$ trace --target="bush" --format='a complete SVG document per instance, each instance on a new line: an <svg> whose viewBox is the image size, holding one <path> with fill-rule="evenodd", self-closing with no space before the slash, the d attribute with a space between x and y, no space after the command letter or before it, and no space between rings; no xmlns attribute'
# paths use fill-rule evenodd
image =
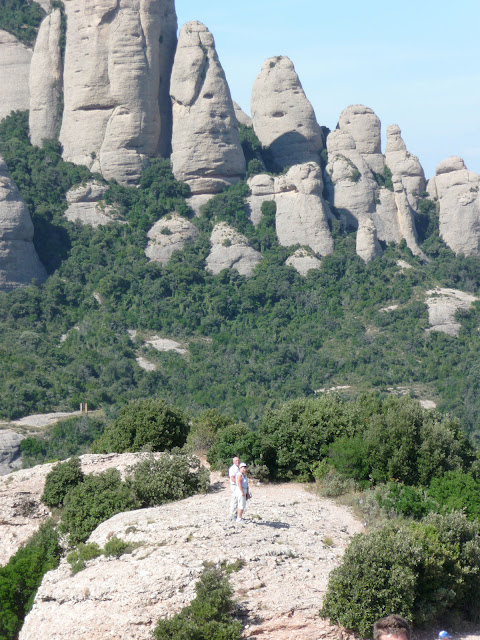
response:
<svg viewBox="0 0 480 640"><path fill-rule="evenodd" d="M154 639L159 640L241 640L242 626L240 622L233 620L234 604L232 598L233 590L224 574L218 569L206 568L196 586L196 597L189 605L172 618L168 620L159 620L154 631Z"/></svg>
<svg viewBox="0 0 480 640"><path fill-rule="evenodd" d="M60 552L58 537L53 521L49 520L41 525L39 530L20 548L4 567L0 567L0 640L13 640L17 638L25 617L32 607L35 595L45 573L57 567L59 562Z"/></svg>
<svg viewBox="0 0 480 640"><path fill-rule="evenodd" d="M242 423L238 423L226 427L220 431L217 440L208 452L207 456L207 460L215 470L225 470L231 465L232 455L238 455L241 460L249 464L253 462L259 465L263 465L263 448L258 434L250 429Z"/></svg>
<svg viewBox="0 0 480 640"><path fill-rule="evenodd" d="M370 472L370 466L367 454L367 446L364 438L360 435L350 437L346 436L342 436L336 440L329 448L329 459L339 474L352 479L363 484L368 480Z"/></svg>
<svg viewBox="0 0 480 640"><path fill-rule="evenodd" d="M84 481L84 475L81 468L80 458L74 457L63 463L56 464L47 475L44 490L41 499L48 507L61 507L68 492L74 487Z"/></svg>
<svg viewBox="0 0 480 640"><path fill-rule="evenodd" d="M415 487L405 485L401 483L389 483L377 488L375 496L379 506L388 516L395 515L410 518L421 519L429 513L437 510L437 505L425 495L425 490Z"/></svg>
<svg viewBox="0 0 480 640"><path fill-rule="evenodd" d="M446 472L442 478L433 478L428 491L428 495L442 507L447 511L464 511L467 516L470 520L480 519L480 480L476 479L470 474L457 471Z"/></svg>
<svg viewBox="0 0 480 640"><path fill-rule="evenodd" d="M468 522L463 514L455 513L448 516L431 514L422 521L399 526L392 523L380 530L355 536L345 554L342 565L332 572L325 600L320 614L363 635L371 637L372 623L394 610L415 625L429 625L448 610L455 610L467 618L474 619L478 617L478 599L470 597L480 589L480 548L479 525Z"/></svg>
<svg viewBox="0 0 480 640"><path fill-rule="evenodd" d="M92 447L92 451L99 453L115 452L120 453L129 451L134 452L148 449L152 451L165 451L184 445L189 431L188 421L181 411L162 400L156 399L140 399L130 403L122 409L118 418L112 425L108 426L103 435Z"/></svg>
<svg viewBox="0 0 480 640"><path fill-rule="evenodd" d="M74 545L85 541L93 530L102 522L116 514L121 512L139 508L140 504L136 498L130 486L123 482L119 472L114 469L109 469L96 476L92 475L85 476L84 481L71 489L65 497L61 523L60 528L62 532L69 534L70 543Z"/></svg>
<svg viewBox="0 0 480 640"><path fill-rule="evenodd" d="M122 555L126 554L131 553L136 545L125 541L115 536L112 536L105 545L103 550L103 554L107 557L114 557L118 558Z"/></svg>
<svg viewBox="0 0 480 640"><path fill-rule="evenodd" d="M190 451L208 451L213 445L217 439L218 433L226 427L235 423L235 419L230 416L222 415L217 409L207 409L201 413L198 417L194 419L187 437L186 448Z"/></svg>
<svg viewBox="0 0 480 640"><path fill-rule="evenodd" d="M67 556L67 561L70 565L72 574L75 574L83 570L86 566L87 561L98 557L103 553L99 546L95 543L84 544L80 543L77 549L70 552Z"/></svg>
<svg viewBox="0 0 480 640"><path fill-rule="evenodd" d="M130 485L141 507L148 507L182 499L195 494L207 491L209 484L209 471L201 465L200 461L197 457L179 453L174 453L170 455L164 454L160 459L156 459L152 456L134 466L131 470L132 474L128 477Z"/></svg>

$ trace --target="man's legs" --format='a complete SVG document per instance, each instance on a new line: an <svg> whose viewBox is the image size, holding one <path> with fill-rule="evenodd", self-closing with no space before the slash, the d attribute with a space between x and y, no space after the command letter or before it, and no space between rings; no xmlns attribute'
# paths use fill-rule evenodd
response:
<svg viewBox="0 0 480 640"><path fill-rule="evenodd" d="M232 520L236 520L237 516L238 502L238 496L235 485L231 485L231 492L232 494L230 506L230 517Z"/></svg>

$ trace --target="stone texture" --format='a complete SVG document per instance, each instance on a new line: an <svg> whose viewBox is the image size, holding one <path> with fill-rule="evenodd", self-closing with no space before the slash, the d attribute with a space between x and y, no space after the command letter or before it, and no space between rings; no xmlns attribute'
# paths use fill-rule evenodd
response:
<svg viewBox="0 0 480 640"><path fill-rule="evenodd" d="M0 430L0 477L20 468L21 466L20 444L25 436L8 429L4 430Z"/></svg>
<svg viewBox="0 0 480 640"><path fill-rule="evenodd" d="M244 637L283 640L338 639L340 630L318 616L330 571L339 564L352 535L364 530L349 509L317 496L296 484L252 485L253 499L248 503L244 527L226 520L230 496L226 478L212 473L213 492L154 508L119 514L99 526L89 540L103 546L114 535L141 545L132 553L116 558L100 557L89 562L84 570L72 576L68 563L63 559L58 569L46 574L20 635L20 640L121 640L148 640L158 618L171 617L195 597L194 587L206 561L232 563L241 558L243 566L229 577L236 598L249 620ZM328 548L322 541L328 535L334 544ZM345 632L344 639L352 637Z"/></svg>
<svg viewBox="0 0 480 640"><path fill-rule="evenodd" d="M167 264L175 250L182 250L187 242L195 239L198 235L198 231L197 227L185 218L173 212L169 218L163 218L155 223L148 233L149 242L145 250L145 253L149 260Z"/></svg>
<svg viewBox="0 0 480 640"><path fill-rule="evenodd" d="M175 177L187 183L194 195L216 193L239 181L246 169L244 157L240 142L234 107L224 72L217 55L213 36L203 24L193 21L184 25L180 32L171 79L171 90L173 121L172 146L172 166Z"/></svg>
<svg viewBox="0 0 480 640"><path fill-rule="evenodd" d="M123 184L132 184L137 181L148 157L156 155L158 151L167 146L170 133L168 118L168 81L176 37L176 19L174 0L103 0L99 2L85 2L81 0L64 0L67 19L67 36L64 78L64 109L60 138L64 151L64 160L86 165L94 171L100 171L106 179L114 178ZM161 110L164 116L162 123Z"/></svg>
<svg viewBox="0 0 480 640"><path fill-rule="evenodd" d="M322 174L320 166L313 162L293 166L286 174L275 178L276 227L276 231L279 242L282 246L289 246L297 244L308 246L316 252L323 256L327 255L333 251L333 241L328 224L330 213L329 207L322 197L323 185Z"/></svg>
<svg viewBox="0 0 480 640"><path fill-rule="evenodd" d="M377 257L382 255L382 250L377 238L377 232L373 222L370 218L362 217L359 220L358 228L356 238L356 252L363 261L367 263Z"/></svg>
<svg viewBox="0 0 480 640"><path fill-rule="evenodd" d="M387 129L387 138L385 156L385 163L392 172L394 177L401 179L409 204L416 211L418 207L418 200L422 193L424 193L426 188L426 182L423 169L417 157L407 151L406 146L401 136L401 131L398 125L390 125Z"/></svg>
<svg viewBox="0 0 480 640"><path fill-rule="evenodd" d="M105 204L103 197L108 190L109 186L98 181L92 180L83 185L76 186L67 191L66 198L69 205L65 213L65 217L72 222L78 222L95 227L102 225L110 224L114 222L124 222L119 219L115 209L113 206Z"/></svg>
<svg viewBox="0 0 480 640"><path fill-rule="evenodd" d="M40 25L31 62L29 83L30 97L29 117L30 139L33 145L41 146L42 140L57 138L61 114L59 110L59 102L63 89L63 68L60 49L61 27L61 9L55 9L51 14L46 16Z"/></svg>
<svg viewBox="0 0 480 640"><path fill-rule="evenodd" d="M27 110L29 107L29 76L30 64L32 56L32 50L23 44L12 35L0 29L0 120L9 115L11 111L20 110Z"/></svg>
<svg viewBox="0 0 480 640"><path fill-rule="evenodd" d="M247 199L247 212L252 222L256 227L262 218L262 212L261 210L263 202L268 201L274 201L275 197L275 181L274 177L267 174L258 174L248 179L247 183L251 191L251 195Z"/></svg>
<svg viewBox="0 0 480 640"><path fill-rule="evenodd" d="M212 232L210 240L211 244L211 250L206 260L206 269L214 274L218 274L224 269L235 269L242 275L251 276L255 268L262 258L261 254L250 246L246 237L241 234L224 222L217 223Z"/></svg>
<svg viewBox="0 0 480 640"><path fill-rule="evenodd" d="M468 311L474 302L480 298L455 289L441 288L438 287L434 289L426 292L426 302L428 309L429 322L432 327L427 331L440 331L452 336L457 336L461 327L460 323L456 321L455 316L456 312L460 310Z"/></svg>
<svg viewBox="0 0 480 640"><path fill-rule="evenodd" d="M321 266L321 260L312 255L309 251L299 247L286 261L286 265L294 267L301 276L306 276L310 270L320 270Z"/></svg>
<svg viewBox="0 0 480 640"><path fill-rule="evenodd" d="M445 160L438 165L435 176L428 183L428 192L431 198L435 200L439 209L439 222L440 236L455 253L470 256L480 254L480 176L468 170L461 158L455 156Z"/></svg>
<svg viewBox="0 0 480 640"><path fill-rule="evenodd" d="M284 56L275 56L265 61L253 85L251 104L251 111L255 132L264 147L268 147L276 164L281 168L311 161L319 162L319 152L323 149L323 137L321 129L316 120L314 111L304 92L293 64L289 58Z"/></svg>
<svg viewBox="0 0 480 640"><path fill-rule="evenodd" d="M253 122L252 118L245 113L238 104L234 101L233 104L236 118L239 124L250 127L253 126Z"/></svg>
<svg viewBox="0 0 480 640"><path fill-rule="evenodd" d="M337 127L346 132L354 139L356 150L360 153L371 170L377 173L383 173L384 159L381 149L381 124L379 119L373 111L365 105L349 105L340 115Z"/></svg>
<svg viewBox="0 0 480 640"><path fill-rule="evenodd" d="M29 212L15 184L11 178L5 161L0 156L0 291L8 291L20 286L30 285L34 279L38 282L43 282L46 278L46 272L38 257L33 242L34 229Z"/></svg>

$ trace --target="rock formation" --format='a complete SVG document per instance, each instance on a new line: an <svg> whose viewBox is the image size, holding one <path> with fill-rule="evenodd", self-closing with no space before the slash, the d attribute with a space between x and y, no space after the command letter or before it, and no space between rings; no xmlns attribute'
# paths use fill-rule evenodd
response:
<svg viewBox="0 0 480 640"><path fill-rule="evenodd" d="M310 253L309 251L303 248L298 248L286 261L286 265L294 267L301 276L306 276L310 270L319 270L321 267L321 261Z"/></svg>
<svg viewBox="0 0 480 640"><path fill-rule="evenodd" d="M167 264L175 250L182 250L188 241L193 241L198 235L198 228L188 220L176 213L172 213L168 218L163 218L156 222L153 227L149 230L148 235L149 241L145 253L149 260Z"/></svg>
<svg viewBox="0 0 480 640"><path fill-rule="evenodd" d="M21 467L20 442L26 437L9 429L5 430L0 430L0 476L5 475Z"/></svg>
<svg viewBox="0 0 480 640"><path fill-rule="evenodd" d="M30 93L30 104L29 117L30 139L32 144L40 146L43 139L57 138L61 115L60 110L60 100L63 89L63 67L61 56L60 44L62 24L62 18L60 9L55 9L51 14L46 16L40 25L31 62L29 83Z"/></svg>
<svg viewBox="0 0 480 640"><path fill-rule="evenodd" d="M314 251L322 255L327 255L333 251L333 241L328 224L328 219L331 215L328 205L322 197L323 184L321 167L316 163L311 162L292 166L286 174L274 177L265 174L257 175L247 181L253 194L247 199L247 203L250 216L255 225L261 220L261 207L264 201L274 201L276 205L276 232L280 244L284 246L290 246L298 244L308 246Z"/></svg>
<svg viewBox="0 0 480 640"><path fill-rule="evenodd" d="M34 231L32 221L27 208L15 184L11 178L4 160L0 156L0 291L8 291L20 286L28 285L34 280L41 283L46 277L46 272L39 259L33 244L33 235Z"/></svg>
<svg viewBox="0 0 480 640"><path fill-rule="evenodd" d="M384 165L384 159L381 149L381 124L379 119L371 109L362 105L350 105L340 115L337 127L351 136L355 143L355 147L358 152L364 159L371 171L382 174Z"/></svg>
<svg viewBox="0 0 480 640"><path fill-rule="evenodd" d="M108 190L110 186L95 180L91 180L85 184L73 187L67 192L66 197L69 206L65 213L65 217L72 222L79 222L83 224L87 224L93 227L109 224L113 222L124 222L119 219L115 209L113 206L105 204L103 197Z"/></svg>
<svg viewBox="0 0 480 640"><path fill-rule="evenodd" d="M281 168L311 161L319 162L319 152L323 149L323 137L321 129L316 120L313 109L305 94L293 64L287 56L277 56L266 60L253 85L251 108L254 129L262 145L269 148L275 163Z"/></svg>
<svg viewBox="0 0 480 640"><path fill-rule="evenodd" d="M435 176L428 183L428 193L433 200L438 203L439 211L439 223L440 235L449 247L457 254L463 254L467 256L478 255L480 251L480 176L468 170L461 158L454 156L445 160L438 165Z"/></svg>
<svg viewBox="0 0 480 640"><path fill-rule="evenodd" d="M175 177L189 185L193 194L214 194L239 181L246 169L244 157L240 142L236 117L228 85L216 52L213 36L201 22L192 21L184 25L180 32L171 79L171 89L173 120L172 145L172 166Z"/></svg>
<svg viewBox="0 0 480 640"><path fill-rule="evenodd" d="M32 50L24 45L12 35L6 31L0 30L0 121L14 110L25 110L29 108L29 72L32 55Z"/></svg>
<svg viewBox="0 0 480 640"><path fill-rule="evenodd" d="M363 216L359 220L356 238L356 252L363 261L367 263L377 257L382 255L382 250L377 237L377 231L373 222L370 218Z"/></svg>
<svg viewBox="0 0 480 640"><path fill-rule="evenodd" d="M94 171L100 171L106 179L114 178L123 184L131 184L137 181L147 158L167 147L170 134L168 119L168 82L176 38L176 19L174 0L105 0L100 3L86 3L79 0L65 0L64 4L67 17L67 28L64 79L64 108L60 138L64 151L64 160L86 165Z"/></svg>
<svg viewBox="0 0 480 640"><path fill-rule="evenodd" d="M427 297L425 301L428 308L429 323L431 327L428 332L435 331L439 331L452 336L457 336L461 327L460 323L455 318L456 312L460 310L467 311L471 308L472 304L479 299L475 296L455 289L441 288L437 288L426 292Z"/></svg>
<svg viewBox="0 0 480 640"><path fill-rule="evenodd" d="M252 126L253 124L252 118L245 113L238 104L234 101L233 104L235 112L235 115L238 123L241 124L245 126Z"/></svg>
<svg viewBox="0 0 480 640"><path fill-rule="evenodd" d="M217 223L212 232L210 240L211 244L211 250L206 260L206 269L214 274L218 274L224 269L235 269L242 275L251 276L255 268L262 258L262 255L251 247L246 237L241 234L224 222Z"/></svg>

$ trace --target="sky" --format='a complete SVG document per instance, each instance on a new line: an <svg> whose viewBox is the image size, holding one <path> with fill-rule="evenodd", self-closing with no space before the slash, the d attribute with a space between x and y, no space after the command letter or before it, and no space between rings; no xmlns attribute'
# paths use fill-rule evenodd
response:
<svg viewBox="0 0 480 640"><path fill-rule="evenodd" d="M227 0L175 0L179 26L191 20L198 20L204 23L214 35L218 54L226 75L233 98L249 114L252 85L265 59L275 55L286 55L292 60L307 96L314 108L319 124L334 129L342 109L352 104L363 104L373 109L382 122L383 150L386 127L391 124L399 124L408 150L418 156L428 178L435 174L435 166L451 155L461 156L470 170L480 174L480 2L476 0L458 0L454 2L423 0L376 0L324 2L320 0L245 0L231 5Z"/></svg>

